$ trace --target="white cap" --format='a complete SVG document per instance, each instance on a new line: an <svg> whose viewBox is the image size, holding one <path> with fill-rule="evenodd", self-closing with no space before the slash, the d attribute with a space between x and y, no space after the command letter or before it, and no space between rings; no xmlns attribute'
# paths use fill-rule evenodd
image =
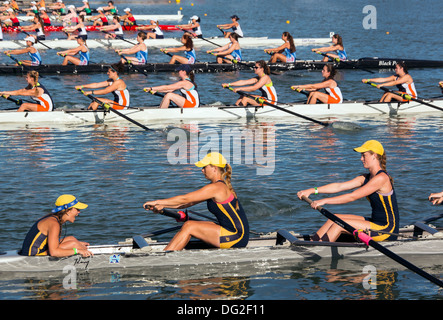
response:
<svg viewBox="0 0 443 320"><path fill-rule="evenodd" d="M11 8L9 8L5 11L9 12L13 12L14 10Z"/></svg>
<svg viewBox="0 0 443 320"><path fill-rule="evenodd" d="M75 6L73 5L68 5L68 7L66 8L70 9L73 8L71 9L75 9Z"/></svg>
<svg viewBox="0 0 443 320"><path fill-rule="evenodd" d="M192 20L198 20L199 18L199 17L195 15L190 18Z"/></svg>
<svg viewBox="0 0 443 320"><path fill-rule="evenodd" d="M82 0L83 3L88 3L88 0Z"/></svg>
<svg viewBox="0 0 443 320"><path fill-rule="evenodd" d="M62 0L58 0L55 2L61 3L64 1Z"/></svg>
<svg viewBox="0 0 443 320"><path fill-rule="evenodd" d="M30 36L27 37L23 40L28 41L29 41L33 43L35 43L35 38Z"/></svg>
<svg viewBox="0 0 443 320"><path fill-rule="evenodd" d="M36 5L34 4L38 4L34 1L31 1L31 4Z"/></svg>
<svg viewBox="0 0 443 320"><path fill-rule="evenodd" d="M95 10L99 11L103 11L103 8L101 7L99 7Z"/></svg>
<svg viewBox="0 0 443 320"><path fill-rule="evenodd" d="M130 8L126 8L122 11L127 12L131 11L131 9Z"/></svg>
<svg viewBox="0 0 443 320"><path fill-rule="evenodd" d="M9 1L4 1L3 3L4 5L8 5L9 3Z"/></svg>

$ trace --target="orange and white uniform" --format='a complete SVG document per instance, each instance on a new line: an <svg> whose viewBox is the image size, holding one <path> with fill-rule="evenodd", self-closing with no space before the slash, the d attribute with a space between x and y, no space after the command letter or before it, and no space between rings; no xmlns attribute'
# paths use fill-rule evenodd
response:
<svg viewBox="0 0 443 320"><path fill-rule="evenodd" d="M31 97L32 99L36 101L39 106L37 107L37 111L44 112L52 111L53 109L53 102L51 97L49 93L45 87L38 83L33 88L33 89L37 87L41 88L44 91L42 95L38 97Z"/></svg>
<svg viewBox="0 0 443 320"><path fill-rule="evenodd" d="M127 109L128 106L129 108L130 102L130 97L129 92L126 87L124 90L116 90L111 93L114 95L114 102L119 105L115 105L114 104L113 109ZM109 80L108 79L109 85L112 85L113 81Z"/></svg>
<svg viewBox="0 0 443 320"><path fill-rule="evenodd" d="M200 106L199 94L197 92L195 84L188 78L187 80L193 84L192 88L188 90L182 89L180 89L182 95L186 100L184 105L183 108L196 108Z"/></svg>
<svg viewBox="0 0 443 320"><path fill-rule="evenodd" d="M339 87L334 87L336 88L325 88L326 93L329 95L327 103L330 104L342 103L343 101L343 97L341 91Z"/></svg>
<svg viewBox="0 0 443 320"><path fill-rule="evenodd" d="M260 88L261 94L262 92L261 96L267 100L267 102L271 103L272 104L276 104L277 102L277 93L272 81L270 83L266 84Z"/></svg>
<svg viewBox="0 0 443 320"><path fill-rule="evenodd" d="M397 85L398 90L407 94L414 98L417 98L417 93L414 82L407 84L405 83ZM406 99L402 100L405 101L409 101Z"/></svg>

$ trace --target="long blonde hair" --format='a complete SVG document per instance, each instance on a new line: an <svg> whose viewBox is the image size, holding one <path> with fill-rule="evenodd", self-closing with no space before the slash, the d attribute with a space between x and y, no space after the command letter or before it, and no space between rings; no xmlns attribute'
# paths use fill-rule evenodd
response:
<svg viewBox="0 0 443 320"><path fill-rule="evenodd" d="M235 192L231 182L232 172L232 168L229 164L225 164L227 165L223 168L218 167L222 173L222 178L223 180L226 184L231 193L232 193L237 200L236 203L236 210L240 209L239 208L239 204L236 192Z"/></svg>

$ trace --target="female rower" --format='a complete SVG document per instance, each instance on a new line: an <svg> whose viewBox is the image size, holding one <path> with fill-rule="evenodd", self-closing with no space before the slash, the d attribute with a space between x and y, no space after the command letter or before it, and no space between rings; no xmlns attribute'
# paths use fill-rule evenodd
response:
<svg viewBox="0 0 443 320"><path fill-rule="evenodd" d="M130 8L126 8L124 9L125 15L121 16L121 21L123 21L123 24L126 25L133 26L137 25L136 20L132 13Z"/></svg>
<svg viewBox="0 0 443 320"><path fill-rule="evenodd" d="M204 175L211 183L198 190L185 194L166 199L162 199L153 201L149 201L144 204L144 209L159 212L165 208L186 208L205 201L207 202L208 210L216 216L219 224L208 221L197 221L189 220L184 223L181 229L173 238L164 250L182 250L187 244L192 236L218 248L236 248L245 247L249 240L249 224L245 213L232 186L231 181L232 168L221 154L216 152L212 152L205 156L202 160L194 164L198 167L201 167Z"/></svg>
<svg viewBox="0 0 443 320"><path fill-rule="evenodd" d="M105 39L110 39L110 38L114 39L117 37L121 39L123 39L124 33L123 34L123 29L120 23L120 19L118 16L114 16L113 19L113 24L106 26L101 26L97 27L99 30L106 33ZM108 33L108 31L114 31L114 33Z"/></svg>
<svg viewBox="0 0 443 320"><path fill-rule="evenodd" d="M110 105L114 109L128 109L130 102L130 96L126 84L119 76L117 70L122 71L119 64L110 66L107 73L110 79L102 82L88 84L79 86L75 86L77 90L83 88L96 89L100 90L85 91L85 95L93 94L94 95L104 95L110 93L112 93L114 97L114 100L103 98L97 98L102 102ZM94 101L89 105L88 109L96 110L100 104Z"/></svg>
<svg viewBox="0 0 443 320"><path fill-rule="evenodd" d="M317 52L326 53L327 57L324 57L322 61L326 61L325 62L330 60L328 57L335 58L339 58L341 60L347 60L347 55L343 45L343 41L341 36L337 34L334 34L332 38L333 45L328 47L324 47L313 49L312 50L313 52ZM334 53L329 53L331 52L336 52Z"/></svg>
<svg viewBox="0 0 443 320"><path fill-rule="evenodd" d="M89 20L94 21L93 24L93 26L108 26L109 24L107 17L104 13L104 9L101 7L100 7L95 10L98 12L98 15L91 18L89 18Z"/></svg>
<svg viewBox="0 0 443 320"><path fill-rule="evenodd" d="M323 67L322 71L322 75L324 79L321 83L310 84L302 85L296 85L291 87L291 89L298 91L302 90L311 91L308 97L307 104L316 104L318 100L323 103L331 104L342 103L343 99L341 91L334 79L336 73L336 69L331 65L328 64ZM320 92L319 89L325 89L326 93Z"/></svg>
<svg viewBox="0 0 443 320"><path fill-rule="evenodd" d="M57 0L57 1L47 6L49 10L54 10L52 13L56 15L66 15L68 11L65 4L64 5L63 0Z"/></svg>
<svg viewBox="0 0 443 320"><path fill-rule="evenodd" d="M272 55L270 60L269 63L274 63L278 61L276 60L279 60L285 63L289 63L297 61L296 60L296 49L292 35L288 32L283 32L282 37L282 39L285 43L279 47L274 49L265 49L264 51L267 53Z"/></svg>
<svg viewBox="0 0 443 320"><path fill-rule="evenodd" d="M51 21L49 16L46 11L46 9L45 7L41 7L40 9L39 7L39 15L43 23L43 27L47 26L51 26Z"/></svg>
<svg viewBox="0 0 443 320"><path fill-rule="evenodd" d="M260 90L261 95L254 95L254 97L259 97L263 99L272 104L277 103L277 95L276 90L270 77L270 69L264 60L256 61L254 68L254 72L258 76L248 80L241 80L231 83L223 83L221 87L227 87L236 86L240 88L232 89L236 92L241 91L249 92L257 90ZM245 106L250 105L257 106L261 106L264 104L258 102L254 99L246 96L241 96L234 105L241 106Z"/></svg>
<svg viewBox="0 0 443 320"><path fill-rule="evenodd" d="M81 38L85 41L87 40L88 36L85 24L84 23L84 16L80 15L77 20L77 24L71 27L67 27L63 28L64 32L68 34L68 36L67 40L71 40L79 38ZM74 32L77 31L77 35L72 33Z"/></svg>
<svg viewBox="0 0 443 320"><path fill-rule="evenodd" d="M199 95L197 91L197 86L194 81L194 73L191 68L188 64L182 64L176 69L179 73L181 80L173 84L153 87L144 88L144 90L153 94L157 92L164 92L166 93L160 105L160 108L168 108L171 102L175 103L179 108L194 108L199 107L200 103ZM181 95L174 93L175 90L180 90Z"/></svg>
<svg viewBox="0 0 443 320"><path fill-rule="evenodd" d="M200 24L201 19L197 16L195 15L190 18L191 22L189 24L183 25L178 25L177 27L180 29L184 30L196 38L202 38L202 32ZM187 31L190 30L192 31Z"/></svg>
<svg viewBox="0 0 443 320"><path fill-rule="evenodd" d="M18 54L24 54L28 53L31 59L32 60L23 60L22 59L21 64L28 66L37 66L41 65L42 60L39 51L33 46L36 40L33 36L29 36L24 39L26 43L27 47L23 49L19 49L11 50L4 51L5 54L17 55Z"/></svg>
<svg viewBox="0 0 443 320"><path fill-rule="evenodd" d="M151 25L148 25L136 27L136 30L144 30L148 31L147 34L147 38L150 39L164 39L164 35L159 26L159 25L158 21L150 20Z"/></svg>
<svg viewBox="0 0 443 320"><path fill-rule="evenodd" d="M113 1L108 1L108 6L102 8L105 10L105 14L108 15L117 15L118 10L117 9L114 5Z"/></svg>
<svg viewBox="0 0 443 320"><path fill-rule="evenodd" d="M396 74L389 77L384 78L362 79L362 82L366 83L367 82L382 83L376 86L379 88L382 87L397 86L398 92L407 94L414 98L417 98L417 93L413 79L408 72L407 68L404 62L397 62L395 69ZM391 102L392 99L403 102L408 101L399 95L389 92L385 92L381 98L379 102Z"/></svg>
<svg viewBox="0 0 443 320"><path fill-rule="evenodd" d="M33 24L28 26L22 26L17 28L21 31L35 31L36 33L36 39L39 40L45 40L44 25L44 24L40 16L39 15L35 15L33 19Z"/></svg>
<svg viewBox="0 0 443 320"><path fill-rule="evenodd" d="M167 54L171 52L177 52L184 51L185 53L185 57L177 55L173 55L170 60L169 64L174 64L177 62L183 64L194 64L196 60L196 54L193 43L192 37L188 34L183 34L183 35L181 39L183 46L175 48L171 48L161 49L161 51Z"/></svg>
<svg viewBox="0 0 443 320"><path fill-rule="evenodd" d="M77 13L74 5L68 5L68 7L67 8L69 13L67 14L62 18L63 26L66 26L67 24L71 25L73 23L78 23L78 15Z"/></svg>
<svg viewBox="0 0 443 320"><path fill-rule="evenodd" d="M121 63L126 63L128 59L131 63L136 64L145 64L147 63L148 55L148 50L146 45L144 41L147 37L145 32L141 31L139 31L137 36L137 40L138 44L134 45L132 48L120 50L116 50L116 51L119 55L126 54L135 54L135 57L129 57L121 58Z"/></svg>
<svg viewBox="0 0 443 320"><path fill-rule="evenodd" d="M344 214L336 215L358 230L367 230L374 241L395 240L399 229L399 214L396 197L392 179L386 171L386 154L381 143L375 140L370 140L365 142L362 146L354 149L354 151L361 153L361 160L364 168L368 169L369 173L360 175L353 179L345 182L333 183L316 188L312 188L300 191L297 194L300 199L304 196L308 197L312 194L326 193L328 194L341 192L353 189L357 189L352 192L333 197L320 199L312 202L310 206L315 209L326 204L345 204L365 197L369 200L372 210L372 214L370 218L356 215ZM317 232L312 239L315 241L336 241L340 235L347 232L329 219Z"/></svg>
<svg viewBox="0 0 443 320"><path fill-rule="evenodd" d="M443 203L443 191L439 193L431 193L429 197L429 201L431 201L433 205L438 205Z"/></svg>
<svg viewBox="0 0 443 320"><path fill-rule="evenodd" d="M31 71L27 73L25 78L28 84L26 88L18 90L12 91L5 91L0 93L1 95L10 96L28 96L37 102L36 103L28 102L22 103L17 111L20 112L28 111L41 112L48 112L53 110L53 101L47 89L38 81L39 75L38 71Z"/></svg>
<svg viewBox="0 0 443 320"><path fill-rule="evenodd" d="M230 17L232 21L232 23L227 24L217 25L217 28L221 31L223 32L225 38L227 38L229 37L231 33L236 33L239 37L243 37L243 32L238 21L241 19L236 15L234 15ZM225 29L232 29L232 32L223 31L223 30L227 30Z"/></svg>
<svg viewBox="0 0 443 320"><path fill-rule="evenodd" d="M212 50L208 50L207 53L214 54L217 58L217 63L221 64L222 63L234 63L233 60L240 61L242 60L242 57L240 45L238 41L239 36L235 33L231 33L229 37L230 42L223 46Z"/></svg>
<svg viewBox="0 0 443 320"><path fill-rule="evenodd" d="M20 22L16 15L15 14L13 9L9 8L6 11L8 15L0 18L0 19L5 26L8 27L18 27L20 26ZM10 22L8 21L5 22L4 20L10 20Z"/></svg>
<svg viewBox="0 0 443 320"><path fill-rule="evenodd" d="M57 55L61 55L61 56L65 57L63 62L62 65L66 65L70 62L75 65L80 65L84 66L89 64L90 56L90 51L86 44L85 40L82 37L78 36L77 38L77 42L79 46L76 48L69 49L64 51L57 52ZM79 58L73 56L77 54L79 54Z"/></svg>
<svg viewBox="0 0 443 320"><path fill-rule="evenodd" d="M86 16L84 15L91 16L92 14L92 9L90 8L89 1L87 0L82 0L83 4L83 6L77 8L77 13L78 11L79 16Z"/></svg>
<svg viewBox="0 0 443 320"><path fill-rule="evenodd" d="M65 194L58 197L55 203L56 208L52 209L52 213L41 218L31 227L24 240L20 254L27 256L40 256L47 255L57 257L65 257L79 254L84 257L92 256L93 254L88 249L89 243L83 242L78 240L72 236L65 237L60 241L62 225L68 221L74 223L81 210L86 209L89 205L79 202L74 195Z"/></svg>

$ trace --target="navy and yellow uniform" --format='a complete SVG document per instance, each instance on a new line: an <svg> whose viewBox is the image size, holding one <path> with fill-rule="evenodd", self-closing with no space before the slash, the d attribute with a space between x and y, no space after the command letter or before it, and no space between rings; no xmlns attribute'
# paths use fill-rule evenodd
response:
<svg viewBox="0 0 443 320"><path fill-rule="evenodd" d="M207 200L207 206L209 211L215 215L221 227L220 238L220 248L226 249L227 248L235 248L246 247L249 240L249 224L245 213L238 199L232 194L226 201L219 203L211 199ZM225 182L221 180L217 182Z"/></svg>
<svg viewBox="0 0 443 320"><path fill-rule="evenodd" d="M48 241L48 236L42 233L38 228L38 223L45 218L39 220L32 226L24 240L20 254L22 255L29 256L48 255L48 246L47 239ZM56 217L53 218L57 219Z"/></svg>
<svg viewBox="0 0 443 320"><path fill-rule="evenodd" d="M375 192L367 197L371 205L372 210L372 214L370 218L365 219L370 222L370 227L371 231L370 235L375 241L396 240L398 236L377 232L377 230L392 233L399 233L399 212L394 187L391 192L387 194L382 194ZM376 175L383 173L389 176L387 172L381 169ZM366 184L369 180L369 174L366 174L364 184Z"/></svg>

